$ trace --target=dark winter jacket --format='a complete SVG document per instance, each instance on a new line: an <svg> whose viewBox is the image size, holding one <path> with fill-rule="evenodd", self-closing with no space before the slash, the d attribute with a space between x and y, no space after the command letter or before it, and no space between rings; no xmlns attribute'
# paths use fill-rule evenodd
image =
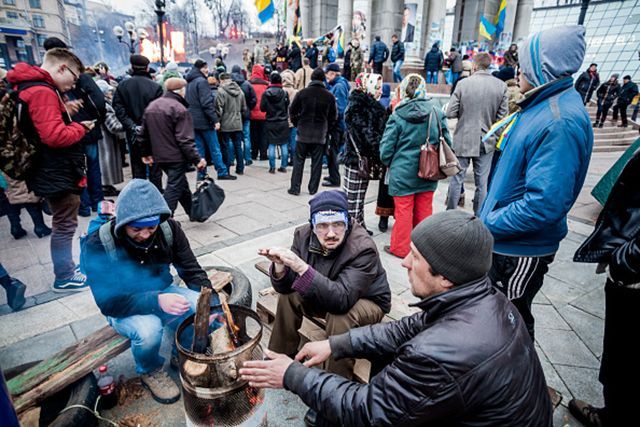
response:
<svg viewBox="0 0 640 427"><path fill-rule="evenodd" d="M462 72L462 58L459 52L455 51L449 53L450 68L453 73L458 73Z"/></svg>
<svg viewBox="0 0 640 427"><path fill-rule="evenodd" d="M173 279L169 266L173 265L182 279L191 287L196 288L212 286L206 273L199 265L192 251L187 238L179 223L171 219L167 219L172 231L173 244L169 247L160 226L148 244L137 244L126 236L124 232L116 233L113 221L111 231L116 247L117 265L108 257L100 239L98 230L89 235L83 247L87 279L98 307L103 315L118 318L122 318L137 315L159 314L163 313L158 303L158 295L172 283Z"/></svg>
<svg viewBox="0 0 640 427"><path fill-rule="evenodd" d="M386 109L372 96L360 90L353 90L349 97L349 103L345 115L345 120L349 135L346 141L344 160L345 165L355 168L358 168L358 157L354 148L353 143L355 143L359 151L361 156L367 158L370 166L374 164L380 164L380 141L384 132L387 119Z"/></svg>
<svg viewBox="0 0 640 427"><path fill-rule="evenodd" d="M223 132L238 132L243 130L243 118L246 113L246 103L243 92L239 85L233 81L223 81L219 88L216 98L215 104L217 113L220 119L220 130Z"/></svg>
<svg viewBox="0 0 640 427"><path fill-rule="evenodd" d="M215 110L215 105L211 90L207 80L200 70L195 67L193 67L186 76L187 84L186 94L185 98L189 106L189 110L193 119L194 129L199 130L210 130L214 129L215 125L219 120Z"/></svg>
<svg viewBox="0 0 640 427"><path fill-rule="evenodd" d="M370 51L369 62L373 61L375 63L382 63L386 61L389 56L389 52L388 48L384 42L380 41L375 41L372 46Z"/></svg>
<svg viewBox="0 0 640 427"><path fill-rule="evenodd" d="M444 58L442 51L437 46L433 46L429 52L425 55L424 64L424 70L431 72L438 71L442 69Z"/></svg>
<svg viewBox="0 0 640 427"><path fill-rule="evenodd" d="M606 105L612 105L619 95L620 91L620 86L617 81L613 82L608 81L604 83L598 88L597 93L598 101Z"/></svg>
<svg viewBox="0 0 640 427"><path fill-rule="evenodd" d="M264 70L264 66L258 64L253 66L252 71L251 78L249 81L253 88L256 95L256 103L250 113L250 120L264 121L266 117L265 113L261 111L260 107L263 94L267 88L269 84L265 79Z"/></svg>
<svg viewBox="0 0 640 427"><path fill-rule="evenodd" d="M301 52L300 48L294 43L292 47L287 56L287 59L289 63L289 67L292 71L296 71L302 67L302 63Z"/></svg>
<svg viewBox="0 0 640 427"><path fill-rule="evenodd" d="M575 89L579 92L584 103L590 100L593 92L597 89L600 83L599 74L596 72L592 74L587 70L582 73L578 78L575 83Z"/></svg>
<svg viewBox="0 0 640 427"><path fill-rule="evenodd" d="M346 130L346 126L344 122L344 114L347 107L350 88L348 80L341 76L337 76L333 81L327 83L327 87L332 94L335 98L336 103L338 112L338 125L339 129L343 131Z"/></svg>
<svg viewBox="0 0 640 427"><path fill-rule="evenodd" d="M390 58L392 62L396 62L400 60L404 61L405 57L405 47L403 42L399 41L398 41L393 44Z"/></svg>
<svg viewBox="0 0 640 427"><path fill-rule="evenodd" d="M128 134L131 135L135 133L135 128L141 124L145 108L154 100L162 96L163 92L162 87L151 79L150 75L146 72L134 72L131 78L121 82L116 89L112 104L118 119L123 125Z"/></svg>
<svg viewBox="0 0 640 427"><path fill-rule="evenodd" d="M297 129L297 142L317 144L325 144L328 130L335 126L337 119L337 111L335 98L325 87L323 83L319 81L311 81L307 87L298 92L291 104L289 113L291 121Z"/></svg>
<svg viewBox="0 0 640 427"><path fill-rule="evenodd" d="M291 250L309 265L307 272L301 276L286 267L284 277L277 279L271 274L272 286L280 293L287 294L295 291L319 310L334 314L345 314L362 298L370 300L379 306L384 313L389 313L391 305L391 295L388 280L374 242L363 227L354 222L349 224L349 229L341 246L327 255L323 255L323 250L309 223L296 228Z"/></svg>
<svg viewBox="0 0 640 427"><path fill-rule="evenodd" d="M156 163L181 163L186 162L197 165L201 158L195 146L193 122L185 100L179 95L172 92L167 92L161 97L149 104L144 113L142 123L142 129L137 138L141 148L142 157L152 155Z"/></svg>
<svg viewBox="0 0 640 427"><path fill-rule="evenodd" d="M626 83L621 87L618 100L618 104L629 105L633 99L638 93L638 87L636 83L630 81Z"/></svg>
<svg viewBox="0 0 640 427"><path fill-rule="evenodd" d="M517 310L504 295L494 289L487 278L455 287L449 291L424 299L416 304L422 311L394 322L377 324L353 329L346 333L329 338L332 355L337 359L349 357L379 359L393 358L392 362L366 384L358 384L319 369L310 369L298 362L291 364L284 374L284 387L301 397L302 401L319 414L319 425L362 426L401 426L552 427L552 410L543 371L535 349Z"/></svg>
<svg viewBox="0 0 640 427"><path fill-rule="evenodd" d="M609 266L609 275L613 282L621 285L640 284L640 151L637 151L627 163L615 184L596 223L594 231L580 247L575 254L574 261L579 262L601 263Z"/></svg>
<svg viewBox="0 0 640 427"><path fill-rule="evenodd" d="M105 99L104 95L90 75L85 73L81 73L76 83L75 88L65 94L68 100L83 100L83 106L72 118L74 122L79 123L86 121L97 120L94 128L85 135L84 142L89 143L95 143L102 137L101 132L101 125L105 122L106 114Z"/></svg>
<svg viewBox="0 0 640 427"><path fill-rule="evenodd" d="M86 185L86 170L84 148L80 143L86 132L82 125L72 122L49 73L39 67L20 62L7 73L7 81L16 89L20 90L19 99L28 106L29 119L19 125L27 138L35 142L38 148L34 157L34 162L31 172L26 180L29 190L42 197L66 195L68 193L80 194ZM20 88L38 82L27 88Z"/></svg>
<svg viewBox="0 0 640 427"><path fill-rule="evenodd" d="M319 52L315 45L311 45L313 46L307 48L305 55L306 56L304 57L309 59L309 66L313 69L317 68L318 66L318 58Z"/></svg>
<svg viewBox="0 0 640 427"><path fill-rule="evenodd" d="M261 111L266 112L265 133L265 138L268 144L282 145L289 142L289 130L288 111L290 102L287 94L281 84L272 84L267 89L263 95L260 107Z"/></svg>
<svg viewBox="0 0 640 427"><path fill-rule="evenodd" d="M256 106L257 102L256 92L251 84L245 78L241 70L240 66L234 65L232 69L231 79L239 85L243 92L245 100L246 105L246 109L245 114L243 118L244 121L249 120L251 110Z"/></svg>
<svg viewBox="0 0 640 427"><path fill-rule="evenodd" d="M505 52L504 57L505 65L515 68L519 65L519 61L518 54L517 50L513 51L510 49Z"/></svg>

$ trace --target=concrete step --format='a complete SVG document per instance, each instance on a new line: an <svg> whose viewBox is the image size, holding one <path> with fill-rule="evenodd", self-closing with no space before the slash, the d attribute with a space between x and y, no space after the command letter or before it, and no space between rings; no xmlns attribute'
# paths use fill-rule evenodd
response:
<svg viewBox="0 0 640 427"><path fill-rule="evenodd" d="M599 135L597 134L616 135L627 136L638 135L638 130L631 127L624 128L620 128L616 126L615 127L611 126L605 126L602 128L594 128L594 134Z"/></svg>
<svg viewBox="0 0 640 427"><path fill-rule="evenodd" d="M594 145L601 146L610 145L614 146L621 145L630 145L636 140L634 139L598 139L594 140Z"/></svg>
<svg viewBox="0 0 640 427"><path fill-rule="evenodd" d="M624 152L628 147L628 145L622 146L610 146L612 145L599 146L595 145L597 146L594 146L592 152L595 153L603 153L620 152Z"/></svg>

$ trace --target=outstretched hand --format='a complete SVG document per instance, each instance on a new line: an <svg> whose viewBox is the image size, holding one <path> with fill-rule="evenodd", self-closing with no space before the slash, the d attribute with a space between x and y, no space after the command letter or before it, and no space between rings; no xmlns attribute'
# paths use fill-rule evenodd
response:
<svg viewBox="0 0 640 427"><path fill-rule="evenodd" d="M316 366L326 361L331 355L331 350L329 340L310 342L304 345L302 349L295 355L295 360L300 362L304 361L303 364L307 367Z"/></svg>
<svg viewBox="0 0 640 427"><path fill-rule="evenodd" d="M293 360L283 354L276 353L269 350L265 350L265 355L271 360L263 360L249 361L245 362L239 372L243 380L248 381L251 387L281 389L283 385L284 374L293 361Z"/></svg>

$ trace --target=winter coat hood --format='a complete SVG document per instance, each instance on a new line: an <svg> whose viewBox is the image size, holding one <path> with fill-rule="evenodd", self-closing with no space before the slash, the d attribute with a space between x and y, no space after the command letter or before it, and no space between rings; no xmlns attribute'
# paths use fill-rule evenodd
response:
<svg viewBox="0 0 640 427"><path fill-rule="evenodd" d="M190 82L200 77L205 78L205 77L200 70L194 67L188 72L188 73L185 78L188 82Z"/></svg>
<svg viewBox="0 0 640 427"><path fill-rule="evenodd" d="M279 102L283 100L287 95L283 89L281 85L270 85L264 93L264 97L268 98L269 102Z"/></svg>
<svg viewBox="0 0 640 427"><path fill-rule="evenodd" d="M117 198L116 207L116 220L115 231L117 235L122 227L131 222L153 216L160 216L161 222L166 221L171 215L171 211L162 195L154 185L150 181L141 179L132 179L125 187Z"/></svg>
<svg viewBox="0 0 640 427"><path fill-rule="evenodd" d="M231 75L231 79L239 85L242 85L246 80L243 74L242 73L240 66L236 65L234 65L232 69Z"/></svg>
<svg viewBox="0 0 640 427"><path fill-rule="evenodd" d="M6 77L7 81L13 85L22 84L20 83L35 81L43 81L55 87L55 84L50 74L45 69L22 62L17 64L12 70L8 71Z"/></svg>
<svg viewBox="0 0 640 427"><path fill-rule="evenodd" d="M258 64L253 66L251 74L251 79L258 79L265 80L264 67L264 66Z"/></svg>
<svg viewBox="0 0 640 427"><path fill-rule="evenodd" d="M234 81L232 80L227 82L223 82L219 87L219 91L223 90L233 97L239 97L242 92L242 91L239 85Z"/></svg>
<svg viewBox="0 0 640 427"><path fill-rule="evenodd" d="M283 82L283 86L285 87L289 87L293 88L295 85L295 75L293 71L289 70L284 70L281 74L281 75Z"/></svg>
<svg viewBox="0 0 640 427"><path fill-rule="evenodd" d="M585 33L585 27L576 25L574 26L565 26L553 28L530 35L518 51L520 52L519 59L521 69L526 79L532 86L537 87L555 80L572 75L578 71L583 62L586 48Z"/></svg>
<svg viewBox="0 0 640 427"><path fill-rule="evenodd" d="M410 123L422 123L426 121L431 111L431 103L426 99L411 99L401 103L397 106L395 111L397 115Z"/></svg>

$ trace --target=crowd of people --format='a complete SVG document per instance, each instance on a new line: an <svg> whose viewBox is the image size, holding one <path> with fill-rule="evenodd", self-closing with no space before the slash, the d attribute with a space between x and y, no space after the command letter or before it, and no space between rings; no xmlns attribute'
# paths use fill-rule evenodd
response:
<svg viewBox="0 0 640 427"><path fill-rule="evenodd" d="M278 43L273 52L258 40L229 71L221 54L211 63L198 58L184 75L173 62L152 77L149 58L131 54L129 75L115 80L104 62L88 68L60 39L48 38L41 66L20 63L5 78L27 108L32 123L22 131L38 142L32 169L23 182L3 175L2 202L11 222L11 233L17 240L26 234L18 218L23 207L31 214L38 238L50 235L56 292L91 289L99 308L117 332L130 338L137 371L158 402L168 403L179 399L179 390L162 369L164 360L158 353L164 326L193 312L198 288L211 286L174 214L179 203L188 215L192 201L187 174L197 170L197 180L204 180L212 165L219 180L237 180L255 161L269 161L268 174L286 173L293 166L288 194L300 195L306 158L311 157L309 222L296 230L291 249L265 248L258 252L272 261L269 277L280 298L268 354L270 360L247 363L240 373L256 387L285 387L301 396L310 407L308 423L349 425L433 423L549 425L561 395L547 387L533 344L535 320L530 307L567 231L567 216L584 183L593 145L593 127L602 125L611 106L627 126L626 110L639 89L626 75L620 88L616 75L600 86L595 63L573 83L571 76L581 67L586 47L583 26L550 29L525 42L523 50L511 45L497 71L489 54L481 51L469 57L452 48L446 60L437 43L424 56L424 74L402 75L405 47L395 35L391 52L377 35L366 60L357 40L350 42L342 68L335 60L335 47ZM596 229L597 240L589 240L575 256L581 261L610 263L603 365L606 407L600 410L573 399L569 409L587 425L614 425L626 410L623 371L614 367L631 359L615 329L634 318L632 314L609 317L610 312L637 299L638 256L637 214L625 217L629 227L617 226L622 209L638 197L622 197L626 187L619 182L613 208L604 210L598 222L617 232ZM395 218L389 244L383 250L401 259L422 312L390 324L380 324L391 303L389 284L364 214L365 196L371 180L379 181L376 205L379 231L387 232L391 215ZM449 182L445 212L433 215L433 197L439 181L420 177L420 153L428 145L448 144L456 155L459 171ZM114 218L86 237L82 267L73 261L72 242L79 216L101 213L102 200L119 194ZM330 340L306 345L298 352L298 330L304 314L325 317ZM436 84L446 63L453 95L445 109L428 95L429 84ZM0 268L0 279L13 310L23 306L25 286ZM372 358L372 378L368 385L350 387L355 357ZM472 163L475 183L472 214L457 210L464 202L464 178ZM598 115L593 126L584 107L595 91L598 98ZM169 265L173 265L190 289L171 286ZM389 58L395 90L383 80L383 66ZM115 186L123 183L128 158L132 179L120 193ZM307 369L326 360L327 372ZM44 224L42 211L52 215L52 229ZM116 261L122 278L108 274ZM449 133L448 119L458 120L453 135ZM625 172L622 179L632 182L635 171ZM321 186L340 189L317 193Z"/></svg>

